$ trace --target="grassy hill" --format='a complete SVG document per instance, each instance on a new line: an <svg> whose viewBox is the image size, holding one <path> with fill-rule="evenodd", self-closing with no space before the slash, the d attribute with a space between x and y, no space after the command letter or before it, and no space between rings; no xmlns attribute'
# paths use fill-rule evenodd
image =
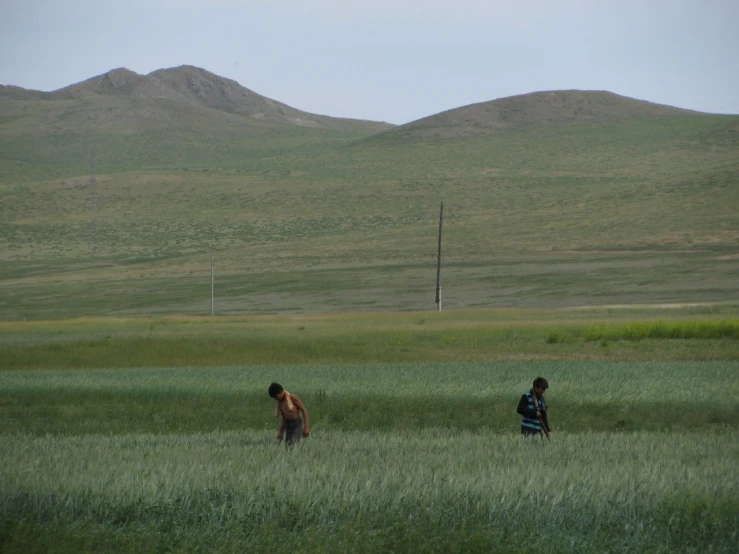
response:
<svg viewBox="0 0 739 554"><path fill-rule="evenodd" d="M229 79L221 77L201 68L184 65L179 67L158 70L144 76L123 68L116 69L83 82L60 89L53 93L56 99L74 99L92 96L132 96L146 98L165 98L203 107L246 116L259 120L286 123L308 127L341 130L383 130L389 128L390 124L331 117L307 113L258 94Z"/></svg>
<svg viewBox="0 0 739 554"><path fill-rule="evenodd" d="M226 162L237 162L246 157L272 156L276 153L310 150L348 141L391 128L391 124L325 116L307 113L262 96L232 81L195 67L184 66L156 71L146 76L121 68L53 92L28 91L15 87L0 87L0 182L32 181L64 176L74 176L88 171L90 157L93 153L100 171L117 171L147 168L169 168Z"/></svg>
<svg viewBox="0 0 739 554"><path fill-rule="evenodd" d="M245 96L214 78L194 88L185 84L210 75L190 67L139 76L122 70L55 92L52 101L12 90L0 100L0 296L0 310L5 318L95 314L210 313L210 248L216 249L219 313L297 313L306 311L432 309L439 202L445 201L443 294L446 307L525 306L567 306L590 304L725 302L739 296L739 116L709 115L657 105L602 92L558 91L514 97L452 110L395 128L371 122L340 120L304 125L275 116L255 117ZM88 178L90 149L95 151L96 181ZM150 96L154 85L172 91L170 97Z"/></svg>
<svg viewBox="0 0 739 554"><path fill-rule="evenodd" d="M405 137L414 136L425 138L432 137L449 137L493 133L507 129L563 127L573 125L598 125L637 120L648 121L660 118L671 118L689 115L707 115L696 112L629 98L606 91L591 91L569 90L565 91L543 91L474 104L450 110L411 122L394 130L393 134Z"/></svg>

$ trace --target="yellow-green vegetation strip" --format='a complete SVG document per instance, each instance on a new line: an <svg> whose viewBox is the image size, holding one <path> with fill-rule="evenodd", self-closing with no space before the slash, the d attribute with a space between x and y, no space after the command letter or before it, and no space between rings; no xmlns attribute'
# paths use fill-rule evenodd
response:
<svg viewBox="0 0 739 554"><path fill-rule="evenodd" d="M604 360L669 359L739 359L739 319L712 317L710 313L697 316L677 309L669 320L664 320L664 311L633 308L626 310L472 310L437 313L433 312L304 315L300 316L112 318L93 318L32 322L0 322L0 369L31 369L218 366L248 364L443 362L518 359L600 359ZM634 338L650 338L643 342Z"/></svg>
<svg viewBox="0 0 739 554"><path fill-rule="evenodd" d="M739 339L739 319L731 319L727 320L666 322L668 321L646 322L638 322L615 324L597 324L587 328L583 334L583 338L587 341L608 340L616 340L621 339L635 341L646 339L719 339L724 338Z"/></svg>

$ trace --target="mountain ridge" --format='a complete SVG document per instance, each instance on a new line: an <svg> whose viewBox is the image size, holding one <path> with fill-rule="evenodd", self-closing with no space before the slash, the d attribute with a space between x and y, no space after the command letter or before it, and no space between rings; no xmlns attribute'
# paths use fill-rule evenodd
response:
<svg viewBox="0 0 739 554"><path fill-rule="evenodd" d="M160 69L142 75L123 67L112 69L104 73L50 92L37 91L11 85L0 86L0 98L47 101L62 100L77 100L100 96L153 98L164 98L252 118L307 127L340 130L348 125L365 124L375 130L383 130L393 127L393 124L350 118L343 118L306 112L259 94L241 85L237 81L220 76L201 68L189 65L182 65L176 67Z"/></svg>
<svg viewBox="0 0 739 554"><path fill-rule="evenodd" d="M110 172L155 167L267 167L276 159L282 169L301 160L312 160L308 167L324 165L324 174L333 174L348 158L355 161L348 174L360 167L363 175L386 172L387 178L398 179L402 175L419 175L430 169L429 160L444 159L454 151L442 172L467 171L465 165L482 163L484 167L541 167L541 160L530 159L530 151L560 160L561 170L571 171L563 161L570 155L567 148L578 150L591 164L595 147L612 145L597 155L605 160L625 141L634 151L620 154L627 164L646 149L665 159L676 148L703 146L720 151L731 150L739 137L739 117L697 112L630 98L606 91L565 90L528 93L455 108L396 127L389 124L311 115L257 94L233 81L187 64L141 75L122 67L53 92L30 91L14 86L0 87L0 180L34 180L79 174L94 148L101 170ZM419 145L435 154L416 168L424 154L413 151ZM507 159L495 159L502 147L509 153Z"/></svg>
<svg viewBox="0 0 739 554"><path fill-rule="evenodd" d="M402 125L365 139L372 140L390 136L413 136L421 138L438 137L453 137L491 133L516 128L537 128L612 123L636 119L640 120L684 116L710 116L717 115L665 105L620 95L609 91L569 89L561 90L538 91L484 101L446 110Z"/></svg>
<svg viewBox="0 0 739 554"><path fill-rule="evenodd" d="M634 98L603 90L570 89L537 91L509 96L452 108L399 125L352 118L340 118L303 111L257 93L234 80L220 76L202 68L186 64L174 67L158 69L143 75L123 67L115 68L96 76L49 92L33 90L11 85L0 85L0 96L17 100L72 100L96 96L130 96L146 98L165 98L253 118L308 127L341 129L341 122L363 122L375 125L375 130L385 134L427 136L455 136L486 133L517 127L538 127L609 122L684 115L733 115L707 113Z"/></svg>

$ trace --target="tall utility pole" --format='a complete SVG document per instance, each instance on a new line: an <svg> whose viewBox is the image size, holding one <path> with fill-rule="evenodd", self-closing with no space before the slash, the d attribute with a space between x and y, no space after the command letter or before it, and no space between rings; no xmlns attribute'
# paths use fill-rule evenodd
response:
<svg viewBox="0 0 739 554"><path fill-rule="evenodd" d="M441 260L442 236L443 212L443 202L441 202L440 210L439 227L438 244L437 267L436 292L436 302L439 313L442 311L441 286L440 282Z"/></svg>
<svg viewBox="0 0 739 554"><path fill-rule="evenodd" d="M211 265L211 316L214 316L214 307L215 309L214 302L214 252L211 247L210 257Z"/></svg>

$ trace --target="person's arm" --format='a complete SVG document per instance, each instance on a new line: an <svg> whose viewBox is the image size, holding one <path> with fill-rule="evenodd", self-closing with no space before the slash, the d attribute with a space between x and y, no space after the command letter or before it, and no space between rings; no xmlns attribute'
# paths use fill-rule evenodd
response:
<svg viewBox="0 0 739 554"><path fill-rule="evenodd" d="M300 399L300 398L293 394L291 396L293 403L300 412L302 412L303 416L304 423L303 428L303 434L305 437L309 436L310 432L309 414L306 408Z"/></svg>
<svg viewBox="0 0 739 554"><path fill-rule="evenodd" d="M548 421L547 411L545 409L541 414L541 420L544 428L545 434L546 432L548 436L551 432L551 428Z"/></svg>
<svg viewBox="0 0 739 554"><path fill-rule="evenodd" d="M519 402L517 409L517 413L521 414L522 416L534 419L538 419L540 417L540 413L534 409L528 409L529 402L526 394L523 394Z"/></svg>
<svg viewBox="0 0 739 554"><path fill-rule="evenodd" d="M281 418L281 421L278 433L277 440L280 441L283 439L284 433L286 428L286 424L283 418Z"/></svg>

